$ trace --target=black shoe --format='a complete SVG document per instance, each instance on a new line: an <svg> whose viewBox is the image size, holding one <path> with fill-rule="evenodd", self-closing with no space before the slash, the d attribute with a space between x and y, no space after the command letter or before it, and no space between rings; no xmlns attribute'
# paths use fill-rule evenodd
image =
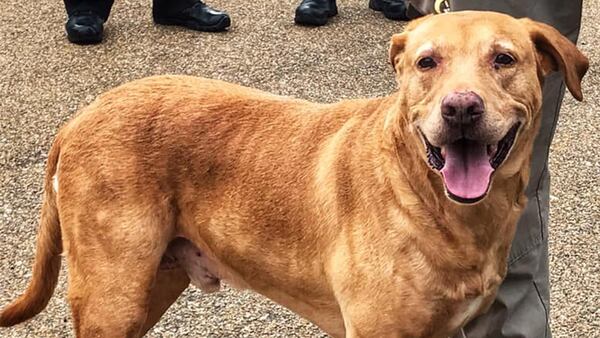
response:
<svg viewBox="0 0 600 338"><path fill-rule="evenodd" d="M193 30L211 32L223 31L230 26L231 22L229 15L224 12L215 10L206 5L202 1L197 1L192 6L172 15L165 15L159 12L155 9L153 12L153 16L155 23L165 25L173 25L182 26Z"/></svg>
<svg viewBox="0 0 600 338"><path fill-rule="evenodd" d="M384 16L390 20L403 21L408 21L409 17L407 13L408 11L408 7L405 0L369 0L369 6L372 10L379 11L383 12Z"/></svg>
<svg viewBox="0 0 600 338"><path fill-rule="evenodd" d="M338 12L335 0L303 0L297 8L295 14L295 23L302 25L319 26L325 25L330 17L332 17L338 14Z"/></svg>
<svg viewBox="0 0 600 338"><path fill-rule="evenodd" d="M68 40L73 43L83 45L101 43L103 36L103 25L104 21L95 13L89 11L87 12L77 12L70 16L65 26L66 28Z"/></svg>

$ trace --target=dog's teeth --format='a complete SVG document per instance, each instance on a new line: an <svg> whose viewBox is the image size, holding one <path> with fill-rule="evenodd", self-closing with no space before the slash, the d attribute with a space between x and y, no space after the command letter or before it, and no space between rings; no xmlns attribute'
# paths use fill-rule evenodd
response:
<svg viewBox="0 0 600 338"><path fill-rule="evenodd" d="M492 144L494 145L488 145L488 155L491 156L495 155L497 151L498 148L496 144Z"/></svg>

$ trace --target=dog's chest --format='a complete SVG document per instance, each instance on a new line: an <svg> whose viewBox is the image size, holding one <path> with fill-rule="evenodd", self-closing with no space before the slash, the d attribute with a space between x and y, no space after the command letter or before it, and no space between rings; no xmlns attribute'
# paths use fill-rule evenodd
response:
<svg viewBox="0 0 600 338"><path fill-rule="evenodd" d="M457 329L465 325L468 321L472 319L484 304L484 296L481 295L476 297L468 299L456 306L456 310L453 316L449 322L451 327Z"/></svg>
<svg viewBox="0 0 600 338"><path fill-rule="evenodd" d="M459 329L465 325L477 315L485 307L489 306L490 302L494 297L501 282L502 278L499 273L494 270L492 265L487 265L483 273L474 280L480 280L476 284L466 285L463 284L462 295L471 295L462 300L456 300L453 306L452 314L448 322L451 329Z"/></svg>

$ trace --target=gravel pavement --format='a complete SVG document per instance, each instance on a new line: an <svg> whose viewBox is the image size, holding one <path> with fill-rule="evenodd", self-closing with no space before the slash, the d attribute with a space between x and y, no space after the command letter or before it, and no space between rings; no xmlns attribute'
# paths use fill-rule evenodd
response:
<svg viewBox="0 0 600 338"><path fill-rule="evenodd" d="M215 0L209 4L228 10L234 24L228 33L206 34L152 24L150 0L118 0L107 25L105 42L101 45L82 47L68 43L64 34L65 15L62 1L0 0L0 17L0 307L24 290L30 275L45 159L52 139L60 125L98 94L121 83L155 74L191 74L220 79L254 87L280 94L326 102L347 98L384 95L394 89L393 71L387 62L387 45L391 35L402 30L402 24L389 21L367 8L367 0L339 1L340 14L326 27L312 29L295 26L292 19L296 1L286 0L233 1ZM565 99L551 157L552 187L550 245L551 254L552 322L554 337L600 337L600 158L597 153L600 142L600 34L600 7L597 0L584 0L584 21L579 45L591 60L591 68L584 82L585 103L576 103L570 96ZM326 337L317 328L260 296L228 289L216 294L206 295L190 287L147 336L157 337ZM65 298L65 273L63 269L58 288L47 309L33 320L12 329L0 329L0 337L72 337L72 327Z"/></svg>

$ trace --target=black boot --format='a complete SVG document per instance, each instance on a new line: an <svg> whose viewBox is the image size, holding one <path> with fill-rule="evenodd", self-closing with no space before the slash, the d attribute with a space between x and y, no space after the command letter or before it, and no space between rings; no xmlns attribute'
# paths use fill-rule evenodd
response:
<svg viewBox="0 0 600 338"><path fill-rule="evenodd" d="M173 25L182 26L194 30L212 32L223 31L230 26L231 22L229 15L224 12L215 10L206 5L199 0L193 1L154 0L153 9L153 16L155 23L165 25Z"/></svg>
<svg viewBox="0 0 600 338"><path fill-rule="evenodd" d="M409 21L408 10L408 6L405 0L369 0L369 8L376 11L381 11L385 17L391 20L404 21Z"/></svg>
<svg viewBox="0 0 600 338"><path fill-rule="evenodd" d="M338 14L337 8L335 0L303 0L297 8L295 14L295 22L300 25L321 26L326 24L329 18Z"/></svg>
<svg viewBox="0 0 600 338"><path fill-rule="evenodd" d="M83 12L76 12L69 16L68 20L65 26L67 33L68 40L73 43L83 45L101 43L103 36L103 28L104 20L96 13L89 11Z"/></svg>

